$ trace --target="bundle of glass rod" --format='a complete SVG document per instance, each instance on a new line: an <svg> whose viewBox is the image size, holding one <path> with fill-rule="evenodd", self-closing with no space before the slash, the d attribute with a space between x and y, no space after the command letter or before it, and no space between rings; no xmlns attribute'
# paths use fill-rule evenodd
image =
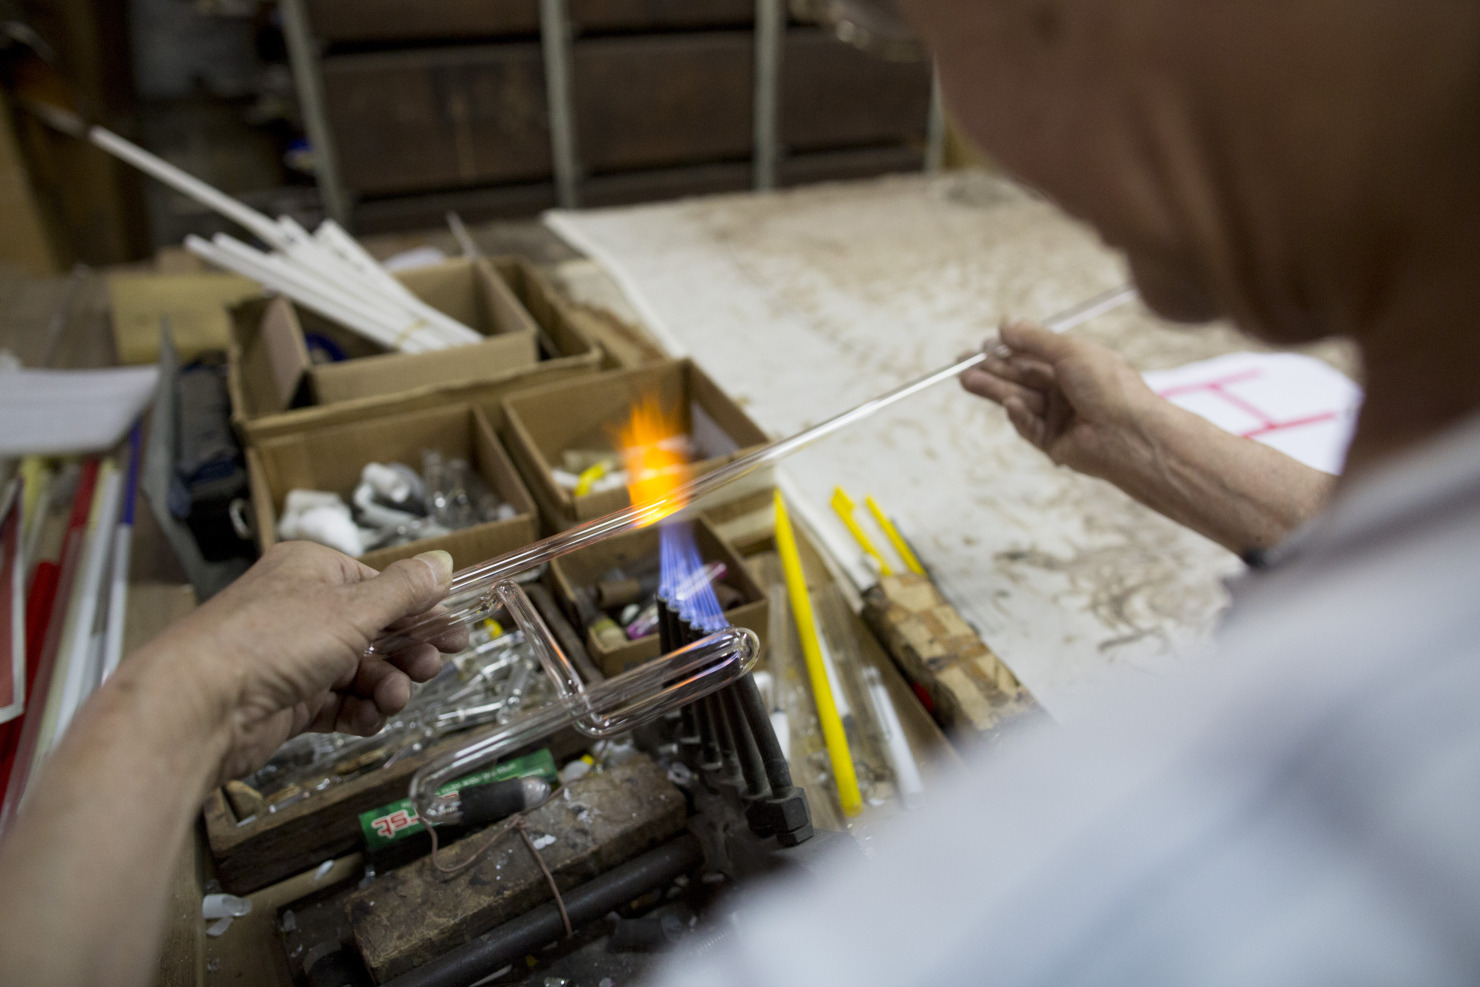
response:
<svg viewBox="0 0 1480 987"><path fill-rule="evenodd" d="M326 218L312 234L287 215L274 220L104 127L88 124L72 112L47 104L28 101L25 106L50 126L91 143L249 231L273 250L265 252L221 232L208 241L192 234L185 239L186 249L217 266L240 274L387 348L412 353L479 343L485 337L418 298L379 263L337 223Z"/></svg>
<svg viewBox="0 0 1480 987"><path fill-rule="evenodd" d="M688 762L715 786L732 788L743 805L750 830L761 839L775 835L782 846L795 846L814 835L806 794L792 783L789 766L754 678L748 671L736 681L682 708L677 740ZM666 655L729 627L704 568L689 523L666 523L660 531L662 577L657 598L660 651Z"/></svg>
<svg viewBox="0 0 1480 987"><path fill-rule="evenodd" d="M772 443L699 477L693 478L665 496L584 523L504 555L459 571L453 577L448 595L438 610L380 637L371 650L390 655L409 646L440 640L452 630L484 620L498 605L495 588L504 581L535 571L550 561L624 531L643 528L675 516L690 505L725 486L772 465L828 435L941 382L953 379L987 359L986 350L916 379L787 438ZM1047 320L1043 326L1058 333L1120 306L1137 296L1133 288L1123 286L1102 294Z"/></svg>

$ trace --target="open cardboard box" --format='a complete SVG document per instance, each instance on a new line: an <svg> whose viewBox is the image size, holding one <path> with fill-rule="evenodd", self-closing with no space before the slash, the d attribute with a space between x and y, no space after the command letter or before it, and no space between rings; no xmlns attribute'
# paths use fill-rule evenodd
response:
<svg viewBox="0 0 1480 987"><path fill-rule="evenodd" d="M502 729L497 723L443 736L419 751L409 753L388 764L368 768L305 799L285 805L279 810L240 818L223 788L213 788L202 806L206 843L214 862L213 874L226 892L244 895L315 867L324 861L365 848L358 814L405 797L412 775L434 758ZM511 754L510 757L547 747L560 764L586 751L591 741L568 727ZM573 632L557 611L551 620L551 628L560 637Z"/></svg>
<svg viewBox="0 0 1480 987"><path fill-rule="evenodd" d="M557 482L552 472L568 449L590 450L613 449L618 428L627 421L634 407L647 398L655 398L666 412L675 413L682 431L687 432L702 457L691 466L696 474L706 473L767 441L765 433L706 375L689 360L681 360L627 370L613 371L516 393L502 400L511 449L551 526L561 529L626 508L631 502L624 487L577 496ZM735 486L736 495L749 488Z"/></svg>
<svg viewBox="0 0 1480 987"><path fill-rule="evenodd" d="M615 535L550 562L550 575L558 596L579 633L583 634L591 657L605 675L614 676L659 655L659 638L655 633L615 648L607 648L586 628L581 626L573 603L577 589L590 587L613 568L629 566L646 558L655 558L659 551L659 531L656 525ZM724 614L732 625L749 628L758 635L764 650L768 629L768 604L766 595L753 578L741 557L703 517L693 520L696 541L702 562L719 561L726 565L726 574L722 581L740 592L744 600Z"/></svg>
<svg viewBox="0 0 1480 987"><path fill-rule="evenodd" d="M233 309L228 382L236 427L248 445L274 435L301 431L310 424L348 420L414 392L427 397L422 406L463 398L463 394L486 382L546 383L598 368L603 357L599 348L572 322L547 280L524 261L499 258L451 261L397 274L404 284L434 306L488 334L483 343L418 354L389 353L345 329L283 299L255 299ZM304 333L316 333L345 352L346 360L323 364L312 364ZM352 413L331 414L329 408ZM535 359L541 349L546 359Z"/></svg>
<svg viewBox="0 0 1480 987"><path fill-rule="evenodd" d="M158 362L162 322L167 319L171 338L182 362L188 362L206 353L228 349L230 326L229 308L262 293L258 283L236 275L211 272L168 274L127 270L107 277L115 351L120 363L134 365Z"/></svg>
<svg viewBox="0 0 1480 987"><path fill-rule="evenodd" d="M517 513L513 518L480 524L441 536L368 552L359 559L377 569L424 551L442 549L450 552L458 569L529 544L537 535L536 508L485 411L465 404L402 414L391 414L356 423L273 438L247 450L247 461L259 546L264 550L277 541L277 520L289 489L300 488L335 492L349 502L363 466L369 462L403 462L420 472L423 450L435 449L447 458L464 458Z"/></svg>
<svg viewBox="0 0 1480 987"><path fill-rule="evenodd" d="M506 256L485 258L483 262L506 284L517 300L532 318L537 329L541 360L575 354L583 354L596 348L590 337L578 327L571 310L560 298L551 282L533 265L522 258Z"/></svg>

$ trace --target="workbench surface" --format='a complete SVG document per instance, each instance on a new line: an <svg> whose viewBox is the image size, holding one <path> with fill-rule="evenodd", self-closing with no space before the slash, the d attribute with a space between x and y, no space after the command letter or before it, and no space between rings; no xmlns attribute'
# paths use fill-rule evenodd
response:
<svg viewBox="0 0 1480 987"><path fill-rule="evenodd" d="M1120 258L1054 206L1000 177L959 171L938 177L911 176L590 212L551 214L549 225L605 266L641 318L672 353L693 356L773 438L788 435L978 348L1005 317L1044 318L1127 280ZM784 470L811 505L808 518L837 555L860 557L825 505L839 483L858 499L872 493L897 519L944 591L1050 713L1071 716L1103 673L1127 669L1155 675L1199 652L1227 601L1222 579L1241 567L1226 550L1140 506L1108 485L1059 468L1015 435L1001 410L944 383L793 457ZM1170 326L1135 303L1074 330L1119 350L1142 372L1256 347L1225 323L1195 328Z"/></svg>

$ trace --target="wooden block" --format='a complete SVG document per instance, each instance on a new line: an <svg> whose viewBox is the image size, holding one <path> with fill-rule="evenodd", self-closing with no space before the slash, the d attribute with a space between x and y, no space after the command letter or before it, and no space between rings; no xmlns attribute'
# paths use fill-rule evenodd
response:
<svg viewBox="0 0 1480 987"><path fill-rule="evenodd" d="M866 595L863 616L910 679L927 691L934 705L937 719L950 731L976 734L993 730L1012 718L1037 709L1036 703L1011 672L926 577L911 573L883 577Z"/></svg>
<svg viewBox="0 0 1480 987"><path fill-rule="evenodd" d="M551 898L549 886L524 841L511 831L464 872L449 876L434 868L429 857L387 874L347 898L346 907L362 959L378 983L426 962ZM683 827L686 816L685 798L648 757L639 756L603 773L576 780L550 801L526 815L530 837L556 836L540 853L562 890L576 886L664 841ZM480 852L487 837L478 832L441 852L443 866L457 866Z"/></svg>

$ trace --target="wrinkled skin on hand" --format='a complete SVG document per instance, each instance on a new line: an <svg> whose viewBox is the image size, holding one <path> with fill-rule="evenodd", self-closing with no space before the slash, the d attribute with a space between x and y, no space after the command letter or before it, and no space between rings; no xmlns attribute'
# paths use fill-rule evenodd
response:
<svg viewBox="0 0 1480 987"><path fill-rule="evenodd" d="M364 655L371 642L386 629L432 610L447 590L452 560L445 552L433 552L395 563L382 573L328 548L298 540L275 545L245 575L168 630L150 646L198 657L202 687L229 727L230 740L220 773L222 780L254 771L287 739L307 730L373 735L410 700L412 683L428 681L443 665L437 647L426 643L386 657ZM453 633L436 642L445 651L456 651L465 643Z"/></svg>
<svg viewBox="0 0 1480 987"><path fill-rule="evenodd" d="M1139 376L1117 353L1081 338L1062 336L1032 325L1015 323L1003 326L1001 342L1014 352L1007 358L992 356L960 377L964 389L1002 405L1017 432L1049 456L1055 463L1114 482L1123 466L1131 460L1130 447L1146 445L1140 431L1146 410L1159 400Z"/></svg>

